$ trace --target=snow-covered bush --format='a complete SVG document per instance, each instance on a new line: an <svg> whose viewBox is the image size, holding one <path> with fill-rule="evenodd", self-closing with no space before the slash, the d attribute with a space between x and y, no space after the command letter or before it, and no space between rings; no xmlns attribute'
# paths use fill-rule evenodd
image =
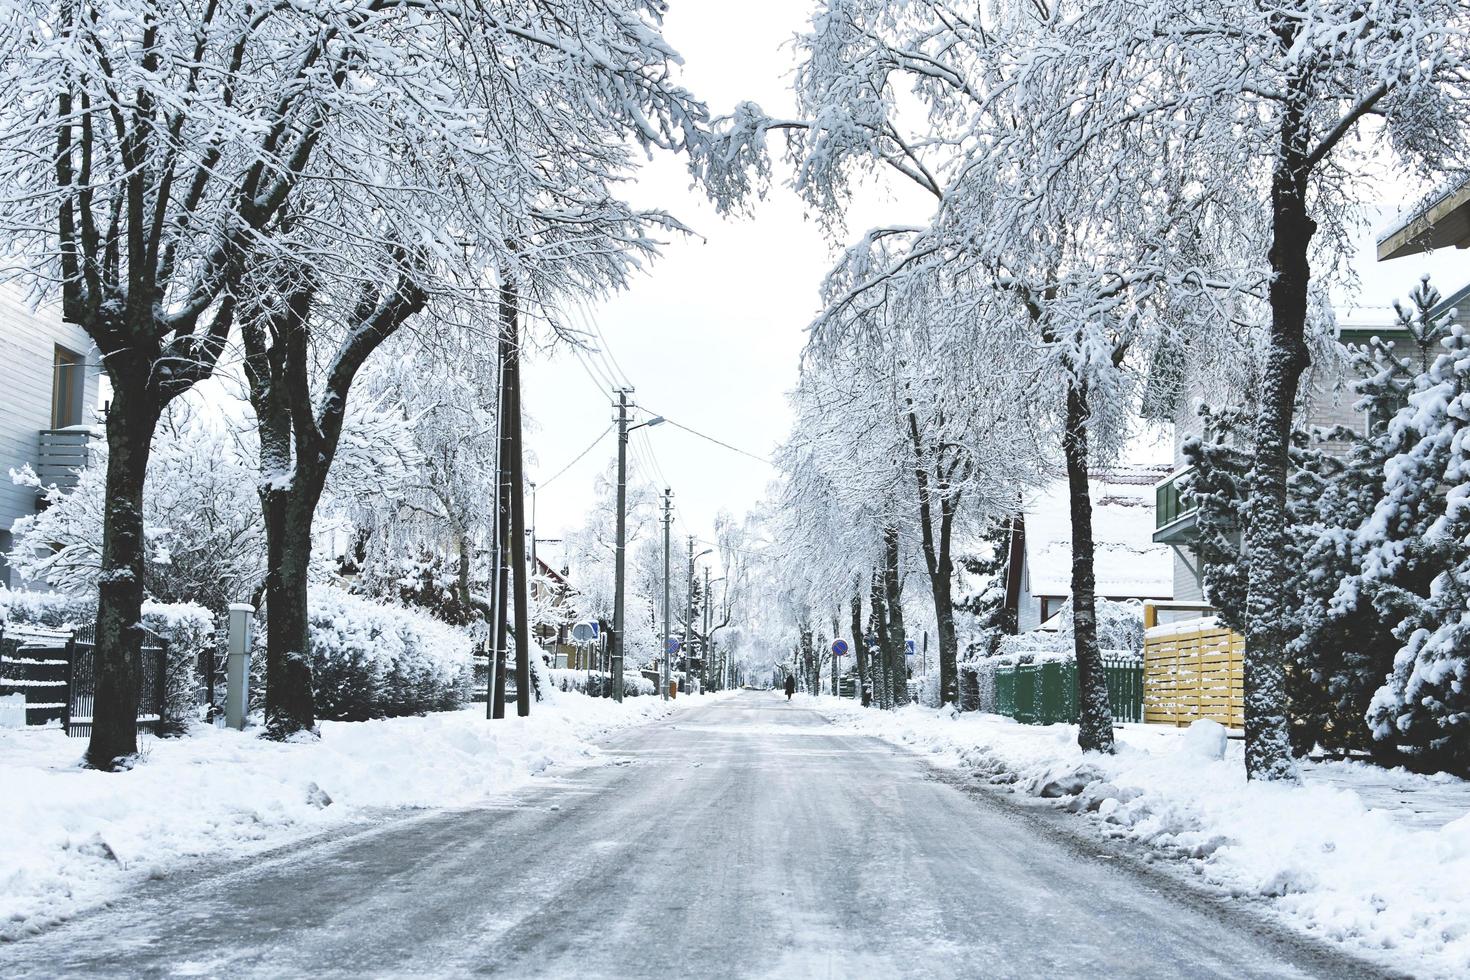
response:
<svg viewBox="0 0 1470 980"><path fill-rule="evenodd" d="M557 668L548 670L550 681L558 691L580 693L599 698L610 690L611 677L604 672ZM639 673L624 671L624 697L651 696L658 692L654 683Z"/></svg>
<svg viewBox="0 0 1470 980"><path fill-rule="evenodd" d="M471 687L473 638L465 631L443 624L422 612L372 602L331 587L315 587L310 591L309 616L312 667L318 716L325 720L355 721L451 709L468 701Z"/></svg>
<svg viewBox="0 0 1470 980"><path fill-rule="evenodd" d="M154 436L149 462L144 511L145 538L144 585L147 595L162 602L197 602L219 609L230 601L249 601L264 575L265 555L254 462L231 429L193 413L186 399L170 407ZM43 486L28 466L11 474L13 479L43 495L48 505L39 513L15 521L9 563L24 579L96 601L96 584L101 562L107 445L98 440L90 445L90 462L71 491Z"/></svg>
<svg viewBox="0 0 1470 980"><path fill-rule="evenodd" d="M1388 438L1400 448L1385 464L1384 494L1356 537L1365 548L1362 576L1345 582L1337 598L1345 603L1362 590L1368 590L1379 613L1391 613L1397 621L1393 632L1400 642L1387 679L1374 694L1366 716L1374 737L1436 766L1470 771L1470 573L1470 381L1470 334L1455 323L1440 355L1387 427ZM1422 580L1432 575L1426 590Z"/></svg>

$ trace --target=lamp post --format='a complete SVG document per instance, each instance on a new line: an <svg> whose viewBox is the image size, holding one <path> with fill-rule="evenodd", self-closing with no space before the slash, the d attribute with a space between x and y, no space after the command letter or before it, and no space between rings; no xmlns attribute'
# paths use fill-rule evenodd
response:
<svg viewBox="0 0 1470 980"><path fill-rule="evenodd" d="M621 387L618 391L617 416L618 431L617 497L615 567L614 634L612 640L612 686L614 700L621 702L623 698L624 660L625 551L626 539L626 464L627 446L630 433L639 428L661 424L665 420L660 416L632 426L628 426L628 395L631 389Z"/></svg>

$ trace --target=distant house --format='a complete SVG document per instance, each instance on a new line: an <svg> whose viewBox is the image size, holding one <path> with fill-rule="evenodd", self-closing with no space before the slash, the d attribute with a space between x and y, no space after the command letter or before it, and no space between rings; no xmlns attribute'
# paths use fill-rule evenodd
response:
<svg viewBox="0 0 1470 980"><path fill-rule="evenodd" d="M96 351L86 333L78 326L62 322L57 313L33 310L18 293L0 287L0 396L0 582L12 586L6 555L11 548L11 526L17 518L35 513L40 502L34 488L17 485L10 479L10 472L29 464L46 485L73 486L76 480L76 469L86 464L88 442L95 426L100 363Z"/></svg>
<svg viewBox="0 0 1470 980"><path fill-rule="evenodd" d="M1090 478L1096 596L1112 600L1168 601L1173 598L1173 570L1169 546L1154 542L1154 487L1169 471L1168 465L1122 467L1093 473ZM1033 630L1058 613L1071 594L1072 557L1070 504L1067 481L1057 481L1027 499L1023 512L1012 524L1005 604L1015 615L1019 631Z"/></svg>

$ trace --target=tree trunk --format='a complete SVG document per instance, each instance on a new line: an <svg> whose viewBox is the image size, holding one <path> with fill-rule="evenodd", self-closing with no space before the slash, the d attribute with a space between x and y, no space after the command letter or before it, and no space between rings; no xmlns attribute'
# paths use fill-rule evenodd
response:
<svg viewBox="0 0 1470 980"><path fill-rule="evenodd" d="M916 414L910 410L908 417L918 495L921 544L931 585L939 642L939 687L941 704L958 704L957 641L953 615L952 592L953 563L949 553L956 503L949 482L943 471L936 474L939 507L938 526L936 530L929 465Z"/></svg>
<svg viewBox="0 0 1470 980"><path fill-rule="evenodd" d="M141 625L145 546L143 514L144 489L152 435L162 408L144 382L124 384L140 372L121 369L113 374L114 392L106 420L108 455L102 558L94 649L95 689L91 734L85 757L89 766L108 771L127 767L137 752L137 714L143 629Z"/></svg>
<svg viewBox="0 0 1470 980"><path fill-rule="evenodd" d="M892 708L892 658L889 651L889 639L882 573L876 569L873 573L870 596L871 619L877 646L872 667L873 695L879 709L886 710Z"/></svg>
<svg viewBox="0 0 1470 980"><path fill-rule="evenodd" d="M839 693L840 670L839 665L840 658L836 655L835 651L831 651L831 682L832 696L837 697ZM832 636L834 645L840 634L840 613L835 611L831 621L833 629Z"/></svg>
<svg viewBox="0 0 1470 980"><path fill-rule="evenodd" d="M902 585L899 573L899 536L897 527L890 527L885 530L884 538L885 554L883 580L885 596L887 633L889 637L889 652L892 658L892 703L896 708L909 704L907 681L906 648L902 604Z"/></svg>
<svg viewBox="0 0 1470 980"><path fill-rule="evenodd" d="M870 703L870 694L868 688L869 667L866 641L862 625L861 612L862 608L861 589L855 587L851 603L852 649L856 659L858 692L858 698L863 707L868 707Z"/></svg>
<svg viewBox="0 0 1470 980"><path fill-rule="evenodd" d="M1078 691L1079 730L1078 743L1082 750L1111 753L1113 749L1113 732L1108 693L1099 655L1096 626L1094 552L1088 472L1088 440L1086 428L1090 412L1086 388L1069 379L1068 385L1063 446L1068 478L1071 526L1072 570L1071 576L1074 638Z"/></svg>
<svg viewBox="0 0 1470 980"><path fill-rule="evenodd" d="M1295 779L1295 767L1291 756L1286 684L1286 643L1281 605L1289 572L1284 563L1287 537L1286 488L1289 460L1289 436L1300 377L1310 361L1304 338L1310 273L1309 246L1317 226L1308 214L1302 132L1295 109L1290 109L1283 128L1282 155L1272 180L1273 236L1269 256L1274 276L1268 291L1272 317L1269 351L1254 432L1254 461L1251 475L1246 544L1248 566L1247 619L1244 671L1246 769L1250 779Z"/></svg>
<svg viewBox="0 0 1470 980"><path fill-rule="evenodd" d="M316 496L299 485L264 490L263 509L267 543L266 605L267 611L266 650L266 710L267 736L284 739L297 732L315 729L314 698L310 654L308 586L312 528Z"/></svg>

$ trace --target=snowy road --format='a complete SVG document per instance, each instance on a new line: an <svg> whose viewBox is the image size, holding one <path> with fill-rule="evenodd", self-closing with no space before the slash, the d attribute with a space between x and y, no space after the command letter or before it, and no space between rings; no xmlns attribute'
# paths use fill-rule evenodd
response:
<svg viewBox="0 0 1470 980"><path fill-rule="evenodd" d="M967 790L900 749L839 733L811 711L771 693L749 693L613 737L607 744L619 764L568 773L515 800L484 808L435 813L281 852L241 870L154 881L143 896L23 942L0 947L0 976L361 976L497 974L516 977L1163 977L1368 976L1365 968L1147 870L1121 850L1073 836L1074 818L984 789Z"/></svg>

